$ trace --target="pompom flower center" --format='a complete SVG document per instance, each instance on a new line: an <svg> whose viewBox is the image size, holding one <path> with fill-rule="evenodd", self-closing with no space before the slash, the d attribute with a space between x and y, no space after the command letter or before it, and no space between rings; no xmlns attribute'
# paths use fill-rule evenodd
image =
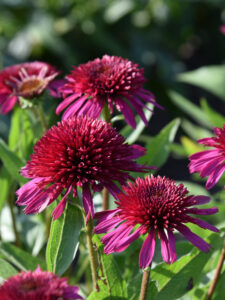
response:
<svg viewBox="0 0 225 300"><path fill-rule="evenodd" d="M28 280L24 282L21 284L21 288L24 292L28 292L36 290L40 285L41 287L41 284L38 285L37 282L32 281L34 280L29 280L28 278Z"/></svg>
<svg viewBox="0 0 225 300"><path fill-rule="evenodd" d="M121 194L117 203L120 210L118 213L121 219L126 219L129 223L129 224L134 226L139 224L145 227L145 232L149 231L150 228L159 229L168 228L172 229L176 223L181 222L179 221L185 222L186 218L186 209L185 202L189 198L185 196L188 192L186 188L181 184L176 186L174 182L164 177L149 177L144 180L139 180L138 184L125 191L128 194Z"/></svg>

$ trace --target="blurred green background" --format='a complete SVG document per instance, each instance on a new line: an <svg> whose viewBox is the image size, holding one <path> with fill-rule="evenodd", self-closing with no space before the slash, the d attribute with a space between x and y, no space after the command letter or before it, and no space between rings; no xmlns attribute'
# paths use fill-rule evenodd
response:
<svg viewBox="0 0 225 300"><path fill-rule="evenodd" d="M145 75L147 79L146 88L150 89L157 97L157 101L165 107L165 111L156 110L145 133L149 135L155 135L171 120L175 117L183 117L186 113L168 97L168 91L172 89L177 91L198 105L200 97L206 97L211 106L220 112L225 113L223 101L201 89L177 81L177 74L198 68L205 65L219 65L224 62L225 52L225 38L218 29L225 21L225 5L224 0L207 0L203 1L187 0L154 0L150 1L142 0L42 0L0 0L0 64L1 68L25 61L39 60L48 62L62 70L62 76L70 71L73 65L83 63L105 54L121 56L132 60L145 68ZM187 160L176 160L176 165L180 172L173 168L174 161L172 157L162 169L162 174L168 175L176 179L188 177ZM10 122L10 115L4 116L0 115L0 134L6 141ZM180 138L188 127L189 131L193 131L187 122L185 126L181 126L176 137L176 142L180 144ZM175 146L174 155L182 158L182 149ZM192 120L194 125L197 120Z"/></svg>

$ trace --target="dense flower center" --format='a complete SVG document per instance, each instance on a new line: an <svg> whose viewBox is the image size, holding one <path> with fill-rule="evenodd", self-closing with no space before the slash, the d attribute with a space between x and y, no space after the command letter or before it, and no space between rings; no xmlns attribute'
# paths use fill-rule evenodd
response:
<svg viewBox="0 0 225 300"><path fill-rule="evenodd" d="M36 281L35 283L33 280L28 280L22 283L21 284L21 289L25 292L29 292L37 289L39 286Z"/></svg>
<svg viewBox="0 0 225 300"><path fill-rule="evenodd" d="M120 210L118 214L121 218L127 220L130 224L134 226L138 224L142 225L146 228L146 232L150 228L158 229L167 228L174 228L175 225L181 221L184 222L187 220L186 211L186 206L185 202L189 198L185 195L189 192L184 188L182 184L176 186L174 182L166 178L159 177L149 177L145 179L139 179L135 187L130 184L130 187L125 189L126 194L119 194L119 200L117 203Z"/></svg>
<svg viewBox="0 0 225 300"><path fill-rule="evenodd" d="M142 85L145 80L143 74L143 69L139 69L137 64L135 64L128 60L118 57L105 55L102 59L96 59L86 64L81 65L72 72L72 75L75 80L72 84L75 88L76 92L86 93L91 96L96 95L110 95L119 94L122 96L127 94L128 90L134 90L138 89Z"/></svg>

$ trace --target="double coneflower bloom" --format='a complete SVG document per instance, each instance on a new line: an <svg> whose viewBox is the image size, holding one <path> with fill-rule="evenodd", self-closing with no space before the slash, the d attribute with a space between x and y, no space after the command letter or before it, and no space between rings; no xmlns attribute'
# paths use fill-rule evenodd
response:
<svg viewBox="0 0 225 300"><path fill-rule="evenodd" d="M84 299L78 294L79 288L75 286L68 285L66 278L60 278L52 273L46 271L42 271L39 266L34 272L30 271L26 272L22 271L22 272L16 275L11 277L0 286L0 299L3 300L57 300L62 299L69 300Z"/></svg>
<svg viewBox="0 0 225 300"><path fill-rule="evenodd" d="M199 209L191 206L204 204L210 201L209 197L188 195L188 191L182 184L176 185L174 181L164 177L156 176L158 177L150 176L144 179L138 178L134 184L130 183L123 188L124 193L119 193L116 200L117 208L113 210L105 211L95 214L98 220L98 224L95 229L95 233L107 233L101 240L105 246L104 250L107 255L113 252L120 252L124 250L141 235L147 235L140 252L139 262L140 268L146 268L151 264L155 250L155 240L156 234L161 241L161 252L163 259L166 263L173 263L176 259L176 252L174 232L175 230L179 232L194 245L204 252L208 252L211 246L201 238L195 234L184 224L187 223L192 223L202 228L211 230L217 233L217 228L201 220L190 215L190 214L199 215L208 215L216 213L219 210L215 207L206 209Z"/></svg>
<svg viewBox="0 0 225 300"><path fill-rule="evenodd" d="M145 149L137 145L128 145L123 137L109 124L103 121L86 117L74 117L59 123L48 130L45 134L36 144L31 159L21 171L22 176L32 179L17 191L18 199L16 204L26 206L25 212L28 214L40 213L57 198L60 194L64 193L63 197L53 213L54 220L60 217L65 207L68 194L73 190L73 196L77 196L77 187L82 187L82 192L83 204L87 217L87 219L94 216L94 208L92 198L92 191L99 191L105 186L114 197L120 190L115 183L125 184L128 179L132 179L128 172L147 172L150 168L135 162L136 159L145 154Z"/></svg>
<svg viewBox="0 0 225 300"><path fill-rule="evenodd" d="M60 91L65 99L58 107L56 111L58 114L65 109L62 118L65 119L75 115L79 116L84 115L95 118L99 117L105 104L107 104L112 115L114 105L124 116L126 121L132 128L136 127L135 117L131 107L137 112L148 127L148 122L143 112L143 108L147 108L145 103L151 103L161 108L163 108L156 103L154 95L149 91L143 88L143 83L146 81L144 77L144 69L140 69L138 65L126 59L114 56L105 55L100 59L98 58L85 64L82 64L74 68L70 75L66 76L67 81L64 86L61 87Z"/></svg>

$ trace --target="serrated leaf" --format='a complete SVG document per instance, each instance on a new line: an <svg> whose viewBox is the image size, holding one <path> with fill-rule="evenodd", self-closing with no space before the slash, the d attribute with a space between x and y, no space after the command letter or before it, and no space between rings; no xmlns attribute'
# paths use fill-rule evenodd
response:
<svg viewBox="0 0 225 300"><path fill-rule="evenodd" d="M18 273L16 269L12 267L12 265L8 263L8 262L3 259L0 258L0 279L5 279L5 280L14 275Z"/></svg>
<svg viewBox="0 0 225 300"><path fill-rule="evenodd" d="M72 262L76 254L79 244L79 237L83 222L81 211L76 207L68 203L61 217L51 223L50 235L49 238L46 251L46 259L48 270L57 274L61 275L65 272Z"/></svg>
<svg viewBox="0 0 225 300"><path fill-rule="evenodd" d="M0 139L0 157L5 167L12 177L20 183L23 184L27 182L27 180L19 174L19 169L20 171L21 167L25 165L25 162L20 159L16 154L11 151L2 139Z"/></svg>
<svg viewBox="0 0 225 300"><path fill-rule="evenodd" d="M177 76L178 80L187 83L203 88L217 96L222 99L225 100L225 66L220 66L214 65L216 66L210 66L202 67L193 71L187 72L180 74Z"/></svg>
<svg viewBox="0 0 225 300"><path fill-rule="evenodd" d="M21 270L27 271L28 270L35 270L39 264L43 270L46 269L45 263L43 261L36 257L34 257L28 253L21 249L9 243L5 243L1 242L0 245L0 254L2 254L5 259L10 262Z"/></svg>
<svg viewBox="0 0 225 300"><path fill-rule="evenodd" d="M100 237L98 235L94 235L93 240L94 244L95 242L101 254L101 261L103 269L104 277L103 284L101 284L100 288L100 292L103 293L108 293L107 298L101 298L104 299L112 300L115 299L127 299L127 289L125 280L123 280L118 267L112 255L105 255L104 252L104 247L101 243L100 241ZM99 298L98 297L98 292L95 292L96 298L97 299L101 299ZM92 295L92 298L88 299L94 299ZM104 290L101 290L101 286L102 288ZM107 286L107 290L106 292L106 288Z"/></svg>
<svg viewBox="0 0 225 300"><path fill-rule="evenodd" d="M169 91L169 96L172 102L183 111L197 122L202 125L208 127L206 128L211 128L211 125L210 125L206 115L199 107L191 102L180 94L174 91Z"/></svg>
<svg viewBox="0 0 225 300"><path fill-rule="evenodd" d="M147 151L145 156L141 157L139 160L140 163L146 163L146 165L151 166L161 167L166 161L169 155L171 148L170 150L171 143L172 143L174 139L180 123L180 119L175 119L172 121L161 130L159 134L152 139L151 140L146 146Z"/></svg>

